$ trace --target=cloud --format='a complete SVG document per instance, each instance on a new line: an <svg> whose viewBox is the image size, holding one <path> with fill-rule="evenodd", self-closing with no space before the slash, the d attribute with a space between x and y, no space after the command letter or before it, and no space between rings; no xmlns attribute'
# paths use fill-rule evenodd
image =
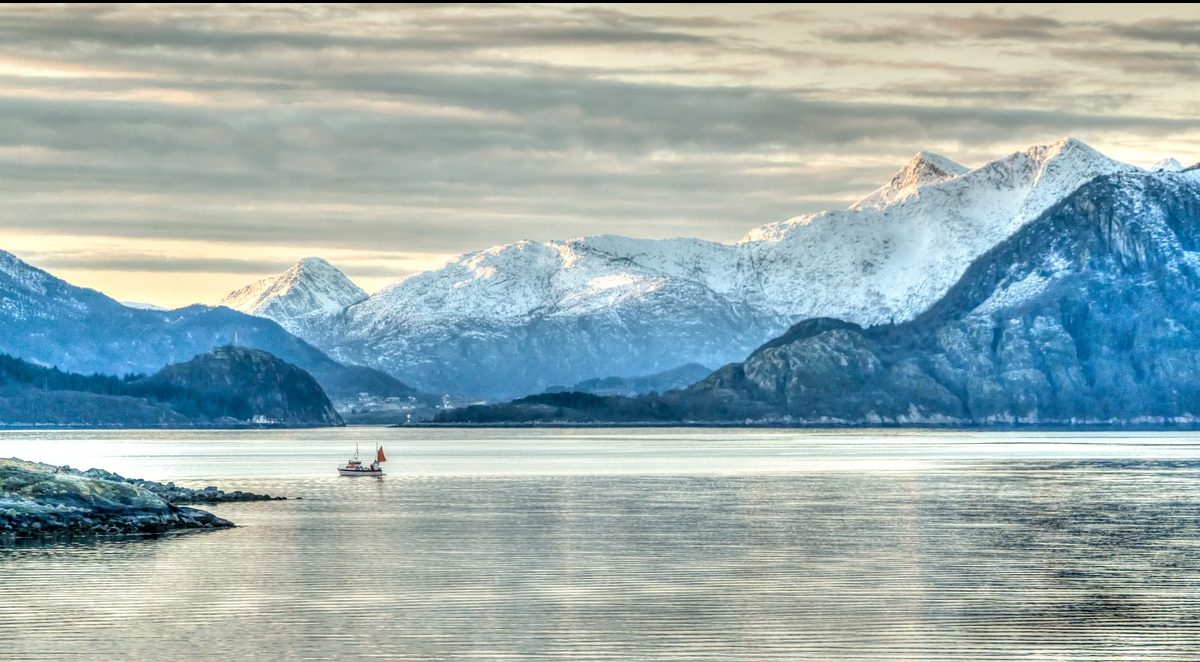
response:
<svg viewBox="0 0 1200 662"><path fill-rule="evenodd" d="M1185 20L1178 18L1168 19L1148 19L1128 24L1110 23L1105 26L1107 31L1114 35L1136 40L1174 44L1185 46L1200 45L1200 21L1194 20Z"/></svg>
<svg viewBox="0 0 1200 662"><path fill-rule="evenodd" d="M269 30L223 27L223 21L197 21L194 15L177 16L171 9L118 15L114 12L85 15L57 13L29 12L16 7L0 12L0 38L9 45L30 44L65 51L87 46L121 49L162 48L177 51L183 49L223 55L260 51L279 47L307 50L351 49L365 52L476 51L496 48L599 44L612 45L645 44L717 44L718 38L678 29L728 28L739 24L714 17L693 19L631 15L616 10L584 9L552 14L526 12L515 9L467 14L454 14L397 8L374 26L380 34L372 34L352 25L344 31L329 32L327 26L292 20L293 30ZM294 15L286 10L257 9L273 19L260 24L270 24Z"/></svg>
<svg viewBox="0 0 1200 662"><path fill-rule="evenodd" d="M1049 17L1029 14L1009 15L998 13L978 12L964 16L942 13L922 15L906 15L885 26L845 28L826 31L824 36L835 41L850 43L908 43L922 41L939 41L972 39L995 40L1030 40L1039 41L1053 38L1065 27L1064 23Z"/></svg>
<svg viewBox="0 0 1200 662"><path fill-rule="evenodd" d="M1145 50L1134 50L1119 48L1085 48L1057 48L1050 51L1054 56L1067 60L1094 65L1101 64L1112 69L1140 76L1150 75L1174 79L1191 79L1200 76L1200 60L1192 53Z"/></svg>
<svg viewBox="0 0 1200 662"><path fill-rule="evenodd" d="M517 236L551 237L645 228L648 219L672 233L736 236L752 225L813 209L801 194L823 193L826 206L859 196L878 184L865 176L847 177L846 166L824 170L793 162L783 173L756 155L781 149L825 154L845 148L910 150L933 141L1002 141L1014 136L1046 136L1118 128L1162 137L1195 129L1191 120L1012 109L834 101L791 92L748 87L663 85L549 76L434 75L406 71L334 76L319 81L322 88L357 94L397 95L471 108L498 119L400 115L346 107L332 115L323 107L173 107L160 104L0 97L0 145L34 145L57 158L37 162L0 155L0 179L22 191L8 201L10 226L118 235L214 238L237 242L271 242L285 234L306 241L367 247L384 242L442 251L472 248L470 241L500 241ZM666 162L653 157L665 151L676 157Z"/></svg>
<svg viewBox="0 0 1200 662"><path fill-rule="evenodd" d="M932 17L933 23L960 36L984 39L1025 39L1042 40L1052 38L1065 24L1051 17L1026 14L1007 16L1002 14L977 12L969 16L937 15Z"/></svg>
<svg viewBox="0 0 1200 662"><path fill-rule="evenodd" d="M705 8L485 6L251 6L232 11L218 6L25 8L0 6L0 183L6 199L0 241L6 231L217 242L253 247L283 244L326 250L455 253L522 238L551 239L603 232L732 240L759 223L846 204L875 188L920 146L989 155L1070 134L1137 141L1196 140L1196 125L1188 109L1196 68L1184 52L1154 51L1143 42L1184 45L1194 21L1103 23L1081 13L912 11L856 17L853 25L833 8L812 8L780 15ZM149 255L132 253L93 263L95 269L169 268ZM275 272L279 263L239 258L180 267ZM1166 88L1174 91L1178 105L1155 103Z"/></svg>
<svg viewBox="0 0 1200 662"><path fill-rule="evenodd" d="M164 273L212 273L257 276L267 273L273 274L285 271L295 264L295 259L281 259L181 257L132 252L114 255L79 254L66 252L40 254L24 252L22 256L45 270L101 271ZM345 260L339 260L337 266L359 277L396 277L404 268L398 269L395 264L422 258L427 262L429 258L428 254L418 254L414 256L398 253L389 255L375 263L364 261L356 255Z"/></svg>
<svg viewBox="0 0 1200 662"><path fill-rule="evenodd" d="M52 271L57 269L114 271L209 273L257 274L287 270L291 266L291 262L280 260L259 260L228 258L185 258L140 254L132 254L113 257L61 254L35 258L39 267Z"/></svg>

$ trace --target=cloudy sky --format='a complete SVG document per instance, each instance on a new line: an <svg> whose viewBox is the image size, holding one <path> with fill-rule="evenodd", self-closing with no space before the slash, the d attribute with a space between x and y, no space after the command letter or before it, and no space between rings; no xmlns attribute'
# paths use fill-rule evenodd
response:
<svg viewBox="0 0 1200 662"><path fill-rule="evenodd" d="M1200 9L1195 6L832 6L443 6L215 7L187 6L0 7L0 247L69 280L122 298L168 304L216 300L233 287L280 270L304 255L325 255L369 290L467 251L524 238L549 239L603 233L736 241L749 227L820 209L843 207L877 186L921 147L972 165L1070 134L1117 158L1145 165L1169 154L1188 164L1200 160Z"/></svg>

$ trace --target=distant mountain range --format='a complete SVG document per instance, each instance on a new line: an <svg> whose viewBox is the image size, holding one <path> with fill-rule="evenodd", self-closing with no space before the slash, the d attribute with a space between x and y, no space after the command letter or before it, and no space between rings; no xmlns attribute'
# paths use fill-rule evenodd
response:
<svg viewBox="0 0 1200 662"><path fill-rule="evenodd" d="M1064 139L969 169L935 153L919 152L884 185L844 211L824 212L757 227L734 245L690 239L648 240L599 235L566 241L518 242L464 255L439 269L412 276L369 296L323 258L306 258L280 276L260 280L225 296L222 306L191 306L171 311L136 309L63 281L0 251L0 352L76 372L148 373L230 343L258 348L310 372L332 398L351 398L372 415L408 406L408 396L433 404L426 392L492 399L538 393L485 416L513 421L534 408L540 421L560 416L661 420L782 420L795 422L988 424L1087 421L1186 421L1191 414L1187 377L1193 261L1194 193L1200 171L1167 158L1147 170L1111 160L1075 139ZM729 365L708 376L672 372L688 365ZM685 386L689 387L646 399L620 396ZM1071 299L1064 283L1089 293ZM540 394L548 388L591 392ZM1061 344L1062 357L1045 354Z"/></svg>
<svg viewBox="0 0 1200 662"><path fill-rule="evenodd" d="M1096 176L1145 172L1108 158L1078 140L1066 139L1018 152L972 170L930 152L920 152L879 189L845 210L812 214L752 229L739 243L723 244L693 239L646 240L596 235L567 241L518 242L463 255L440 269L413 275L367 298L324 261L306 260L279 277L258 282L225 298L224 304L277 321L341 361L379 368L421 389L499 399L596 378L643 375L690 363L715 366L738 360L800 320L827 316L863 325L900 322L914 318L943 296L973 261ZM1157 170L1180 169L1165 160Z"/></svg>
<svg viewBox="0 0 1200 662"><path fill-rule="evenodd" d="M231 346L214 349L183 363L167 366L153 375L118 377L98 374L84 375L36 365L10 356L0 355L0 424L10 426L164 427L224 427L244 425L315 426L342 425L342 420L317 382L308 373L263 351Z"/></svg>
<svg viewBox="0 0 1200 662"><path fill-rule="evenodd" d="M1197 425L1200 415L1200 169L1163 168L1150 172L1120 172L1095 177L978 258L936 303L910 321L864 327L853 322L828 318L809 319L689 388L662 396L633 399L564 394L531 397L503 405L470 408L441 414L444 422L604 421L764 421L801 424L900 425Z"/></svg>
<svg viewBox="0 0 1200 662"><path fill-rule="evenodd" d="M366 392L382 396L410 396L418 392L389 375L369 367L343 365L279 326L276 322L225 308L196 305L167 311L128 307L96 291L71 285L6 253L0 253L0 352L45 366L56 366L66 371L118 375L133 373L153 373L168 364L183 361L221 345L236 344L264 350L311 373L332 398Z"/></svg>
<svg viewBox="0 0 1200 662"><path fill-rule="evenodd" d="M601 395L615 395L632 396L654 392L661 392L683 388L698 381L711 374L712 370L699 364L692 363L652 374L634 377L620 377L614 376L585 380L570 386L556 386L547 388L546 392L577 392Z"/></svg>

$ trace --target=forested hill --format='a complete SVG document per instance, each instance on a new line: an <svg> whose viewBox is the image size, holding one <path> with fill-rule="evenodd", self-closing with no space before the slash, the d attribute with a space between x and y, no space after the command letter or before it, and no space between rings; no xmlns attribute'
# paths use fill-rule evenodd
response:
<svg viewBox="0 0 1200 662"><path fill-rule="evenodd" d="M312 375L263 351L228 345L202 354L183 364L168 366L154 375L133 374L122 376L70 373L54 367L39 366L16 357L0 354L0 425L15 426L188 427L223 427L266 423L287 426L342 425L342 421Z"/></svg>

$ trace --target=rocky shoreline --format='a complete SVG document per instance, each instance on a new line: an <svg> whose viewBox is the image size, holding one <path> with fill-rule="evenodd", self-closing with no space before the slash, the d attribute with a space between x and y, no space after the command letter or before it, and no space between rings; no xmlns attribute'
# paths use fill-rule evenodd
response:
<svg viewBox="0 0 1200 662"><path fill-rule="evenodd" d="M286 497L274 497L270 495L238 491L226 492L214 486L210 486L200 489L181 487L172 482L163 483L141 479L127 478L115 473L96 468L80 472L65 466L58 469L74 472L86 477L132 485L148 490L172 504L214 503L286 500Z"/></svg>
<svg viewBox="0 0 1200 662"><path fill-rule="evenodd" d="M160 534L186 530L207 530L234 527L233 523L210 513L180 504L280 500L285 498L237 491L227 493L212 486L202 489L180 487L173 484L127 478L101 469L80 470L12 458L0 460L0 541L35 538Z"/></svg>

